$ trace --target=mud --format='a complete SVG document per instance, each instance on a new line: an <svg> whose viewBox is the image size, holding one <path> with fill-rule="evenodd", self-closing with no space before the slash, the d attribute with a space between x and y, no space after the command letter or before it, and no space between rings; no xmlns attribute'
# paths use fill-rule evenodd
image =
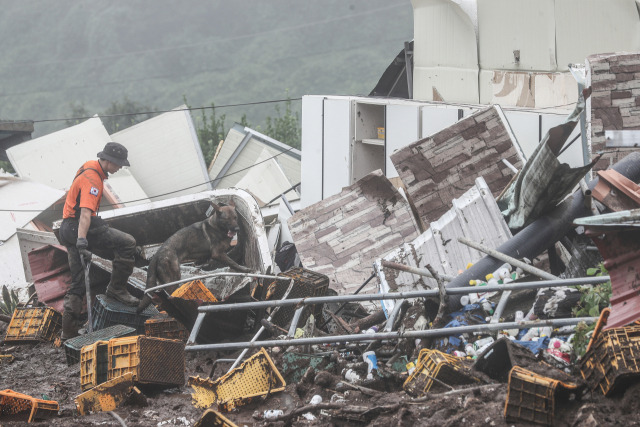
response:
<svg viewBox="0 0 640 427"><path fill-rule="evenodd" d="M349 361L347 353L327 352L322 356L302 360L285 353L284 349L269 350L273 361L288 382L284 391L255 399L224 415L238 426L279 426L283 425L334 426L407 426L422 425L445 426L525 426L534 424L505 421L503 414L507 395L507 384L494 382L487 384L455 387L454 391L443 387L440 392L413 399L401 387L407 376L381 365L379 377L353 385L344 380L341 372L349 366L366 377L366 364ZM0 359L0 390L9 389L37 398L59 402L60 411L57 417L37 422L36 425L67 426L117 426L121 425L109 412L79 416L73 399L81 393L79 364L67 366L63 348L48 342L35 344L0 344L0 353L13 355L15 360ZM128 426L194 426L204 411L193 406L190 387L186 385L189 376L218 378L229 369L229 363L216 360L222 358L233 359L236 354L209 352L186 352L185 386L163 390L141 388L147 399L136 399L137 403L129 402L115 410ZM640 384L634 383L614 397L606 398L598 392L588 392L578 399L557 401L554 414L554 426L623 426L640 425L640 398ZM284 421L262 420L264 411L281 408L286 418L291 413L299 414ZM7 421L0 416L0 426L27 425L24 421ZM314 406L309 403L315 394L321 396L323 402ZM4 338L6 324L0 322L0 336ZM316 420L306 420L301 414L313 414Z"/></svg>

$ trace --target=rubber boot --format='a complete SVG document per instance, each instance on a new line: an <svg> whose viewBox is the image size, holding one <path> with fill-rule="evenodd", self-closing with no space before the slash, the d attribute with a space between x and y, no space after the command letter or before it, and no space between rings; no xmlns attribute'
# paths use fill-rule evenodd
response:
<svg viewBox="0 0 640 427"><path fill-rule="evenodd" d="M139 300L128 292L126 288L126 284L129 277L133 270L133 263L128 263L120 261L114 260L110 283L109 284L106 291L106 296L129 306L138 306Z"/></svg>
<svg viewBox="0 0 640 427"><path fill-rule="evenodd" d="M82 309L83 298L74 294L66 294L64 300L62 322L62 332L61 339L64 340L70 339L79 336L78 332L80 327L80 317Z"/></svg>

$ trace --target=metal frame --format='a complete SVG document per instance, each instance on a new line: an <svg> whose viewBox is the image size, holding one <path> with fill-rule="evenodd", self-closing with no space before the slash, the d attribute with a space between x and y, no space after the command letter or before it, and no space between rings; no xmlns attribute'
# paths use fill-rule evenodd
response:
<svg viewBox="0 0 640 427"><path fill-rule="evenodd" d="M521 329L536 326L560 326L576 324L580 322L592 323L598 319L593 317L545 320L532 322L518 322L496 323L431 330L396 332L384 332L372 334L358 334L284 340L274 340L198 345L194 343L207 313L288 306L298 306L289 331L290 338L295 330L300 314L306 305L335 302L344 302L433 297L440 295L438 289L431 290L378 294L345 295L318 297L298 298L276 301L264 301L244 303L201 306L198 309L198 316L193 327L185 348L186 351L216 350L231 350L248 348L335 343L350 341L364 341L406 338L420 338L456 334L475 331L494 331L504 329ZM563 279L481 286L481 291L486 292L548 288L561 286L592 285L609 281L609 276ZM446 288L446 295L462 295L476 291L474 287ZM266 276L283 280L291 280L282 276ZM234 274L239 275L244 273L218 273L214 275ZM177 282L161 286L169 286ZM150 291L160 287L148 289Z"/></svg>

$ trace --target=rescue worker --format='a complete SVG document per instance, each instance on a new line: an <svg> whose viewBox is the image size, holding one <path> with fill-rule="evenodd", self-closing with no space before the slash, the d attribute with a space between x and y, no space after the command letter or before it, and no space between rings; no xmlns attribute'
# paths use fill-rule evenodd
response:
<svg viewBox="0 0 640 427"><path fill-rule="evenodd" d="M83 299L86 292L81 256L85 263L90 263L92 251L102 257L113 260L111 278L106 291L106 296L131 306L138 306L139 300L126 291L126 283L133 270L135 260L136 242L133 236L110 227L106 222L96 215L103 193L103 183L108 176L120 170L122 166L129 166L127 149L121 144L114 142L108 142L102 151L97 154L98 160L87 161L77 172L66 197L63 212L63 220L59 231L60 241L67 247L72 283L64 298L64 311L62 321L62 340L78 336Z"/></svg>

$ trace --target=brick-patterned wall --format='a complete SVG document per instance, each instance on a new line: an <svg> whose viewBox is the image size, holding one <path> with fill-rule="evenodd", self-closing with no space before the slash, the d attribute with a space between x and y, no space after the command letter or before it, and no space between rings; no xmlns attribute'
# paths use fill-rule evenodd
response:
<svg viewBox="0 0 640 427"><path fill-rule="evenodd" d="M436 220L450 208L452 200L461 196L473 186L477 177L482 176L495 196L501 193L513 176L513 172L502 162L504 158L520 170L523 165L521 154L516 147L497 107L490 106L429 137L413 143L393 153L391 159L402 180L424 226L428 227L429 223Z"/></svg>
<svg viewBox="0 0 640 427"><path fill-rule="evenodd" d="M404 243L412 241L419 233L408 204L391 182L378 170L364 177L353 185L344 188L342 192L299 211L287 221L303 266L308 269L327 275L331 279L330 286L334 289L352 294L372 273L374 260L388 253Z"/></svg>
<svg viewBox="0 0 640 427"><path fill-rule="evenodd" d="M605 130L640 130L640 53L612 53L592 55L586 59L586 68L587 76L586 85L591 87L592 92L587 104L587 111L588 129L591 139L592 157L601 150L606 152L596 165L594 170L602 170L611 166L626 155L634 148L626 148L606 149L605 144Z"/></svg>

